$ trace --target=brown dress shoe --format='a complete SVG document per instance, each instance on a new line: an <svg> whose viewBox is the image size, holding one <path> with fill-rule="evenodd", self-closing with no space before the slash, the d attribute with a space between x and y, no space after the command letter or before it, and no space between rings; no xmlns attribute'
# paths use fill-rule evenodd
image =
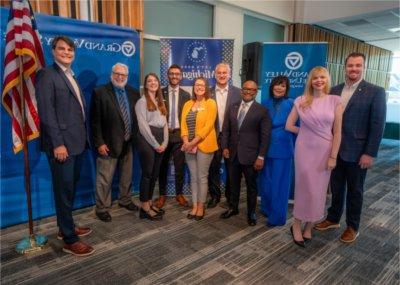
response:
<svg viewBox="0 0 400 285"><path fill-rule="evenodd" d="M159 209L161 209L164 205L166 201L166 197L163 195L161 196L154 201L154 205Z"/></svg>
<svg viewBox="0 0 400 285"><path fill-rule="evenodd" d="M75 234L80 237L83 237L88 235L93 231L90 228L86 227L75 227ZM64 237L63 233L60 230L57 235L57 239L62 240Z"/></svg>
<svg viewBox="0 0 400 285"><path fill-rule="evenodd" d="M340 226L340 224L339 223L335 223L330 221L326 219L325 220L319 223L314 226L314 229L320 231L324 231L330 229L339 228Z"/></svg>
<svg viewBox="0 0 400 285"><path fill-rule="evenodd" d="M355 231L353 228L348 226L341 236L339 240L345 243L350 243L355 241L359 234L359 232Z"/></svg>
<svg viewBox="0 0 400 285"><path fill-rule="evenodd" d="M178 205L184 206L186 206L184 207L188 206L188 203L184 196L181 194L180 194L176 196L176 201L180 204Z"/></svg>
<svg viewBox="0 0 400 285"><path fill-rule="evenodd" d="M90 255L94 253L94 249L91 246L84 243L80 241L78 241L72 244L65 244L63 248L63 251L74 255L77 256L86 256Z"/></svg>

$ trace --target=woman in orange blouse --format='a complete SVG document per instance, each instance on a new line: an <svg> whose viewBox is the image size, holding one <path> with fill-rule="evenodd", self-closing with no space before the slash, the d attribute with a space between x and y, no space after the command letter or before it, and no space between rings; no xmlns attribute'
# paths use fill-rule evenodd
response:
<svg viewBox="0 0 400 285"><path fill-rule="evenodd" d="M204 205L206 200L208 189L208 172L214 153L218 148L215 128L214 127L217 114L217 106L215 101L210 98L210 94L208 82L205 78L200 77L195 80L193 85L192 100L186 102L182 110L181 127L181 136L183 140L183 144L182 149L185 153L186 162L190 172L190 184L192 195L192 209L187 216L190 219L201 220L204 216Z"/></svg>

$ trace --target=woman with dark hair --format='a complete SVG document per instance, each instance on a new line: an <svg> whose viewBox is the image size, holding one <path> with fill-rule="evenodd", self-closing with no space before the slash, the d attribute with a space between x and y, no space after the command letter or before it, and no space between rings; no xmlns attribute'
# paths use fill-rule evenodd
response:
<svg viewBox="0 0 400 285"><path fill-rule="evenodd" d="M215 101L210 98L210 92L208 82L205 78L199 77L193 82L192 100L186 102L182 110L181 125L181 136L183 140L183 144L182 149L185 153L186 162L190 172L190 186L192 194L192 209L187 216L190 219L201 220L204 216L204 205L206 200L208 189L208 177L209 167L213 158L214 153L218 148L215 127L215 122L217 114L217 106Z"/></svg>
<svg viewBox="0 0 400 285"><path fill-rule="evenodd" d="M167 111L162 97L159 79L155 73L150 73L145 77L143 86L144 90L143 95L138 101L135 106L135 111L137 116L139 131L136 144L139 156L142 173L140 183L140 199L141 203L140 214L140 219L160 220L164 212L152 205L152 198L157 176L158 178L163 153L168 143L168 126L166 118Z"/></svg>
<svg viewBox="0 0 400 285"><path fill-rule="evenodd" d="M272 128L270 144L268 152L265 158L265 166L262 171L262 176L260 188L261 204L261 211L268 217L267 226L280 226L285 224L288 205L288 198L292 180L294 143L294 134L285 130L285 126L287 118L293 106L293 99L288 97L289 89L290 85L289 80L286 76L276 76L272 81L269 87L269 96L263 105L267 107L272 121Z"/></svg>

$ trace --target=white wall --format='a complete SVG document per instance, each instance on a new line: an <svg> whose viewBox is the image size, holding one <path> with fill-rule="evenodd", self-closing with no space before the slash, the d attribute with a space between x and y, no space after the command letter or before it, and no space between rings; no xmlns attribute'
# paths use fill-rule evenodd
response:
<svg viewBox="0 0 400 285"><path fill-rule="evenodd" d="M318 1L312 0L300 0L296 2L294 22L310 24L330 20L365 14L370 13L391 9L399 7L399 1L394 1L382 0L378 1L368 0L354 0L342 1L322 0Z"/></svg>
<svg viewBox="0 0 400 285"><path fill-rule="evenodd" d="M243 12L239 9L223 3L217 3L214 7L214 37L219 38L234 39L234 53L233 58L232 79L234 85L240 87L241 83L240 75L240 71L242 59L243 35Z"/></svg>

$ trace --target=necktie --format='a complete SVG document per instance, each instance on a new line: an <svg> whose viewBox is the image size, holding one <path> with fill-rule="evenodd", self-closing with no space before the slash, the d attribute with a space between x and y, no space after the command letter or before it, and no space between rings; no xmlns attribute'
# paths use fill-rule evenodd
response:
<svg viewBox="0 0 400 285"><path fill-rule="evenodd" d="M176 98L176 90L174 89L172 89L172 93L171 110L171 121L170 123L172 131L174 129L175 129L176 125L175 127L176 108L175 106Z"/></svg>
<svg viewBox="0 0 400 285"><path fill-rule="evenodd" d="M247 104L246 103L242 103L241 109L238 116L238 129L240 129L241 125L242 124L245 117L247 106Z"/></svg>
<svg viewBox="0 0 400 285"><path fill-rule="evenodd" d="M123 89L117 89L117 96L118 104L119 104L123 119L125 128L124 139L127 140L129 139L130 135L130 118L129 116L127 103L124 97L125 94Z"/></svg>

